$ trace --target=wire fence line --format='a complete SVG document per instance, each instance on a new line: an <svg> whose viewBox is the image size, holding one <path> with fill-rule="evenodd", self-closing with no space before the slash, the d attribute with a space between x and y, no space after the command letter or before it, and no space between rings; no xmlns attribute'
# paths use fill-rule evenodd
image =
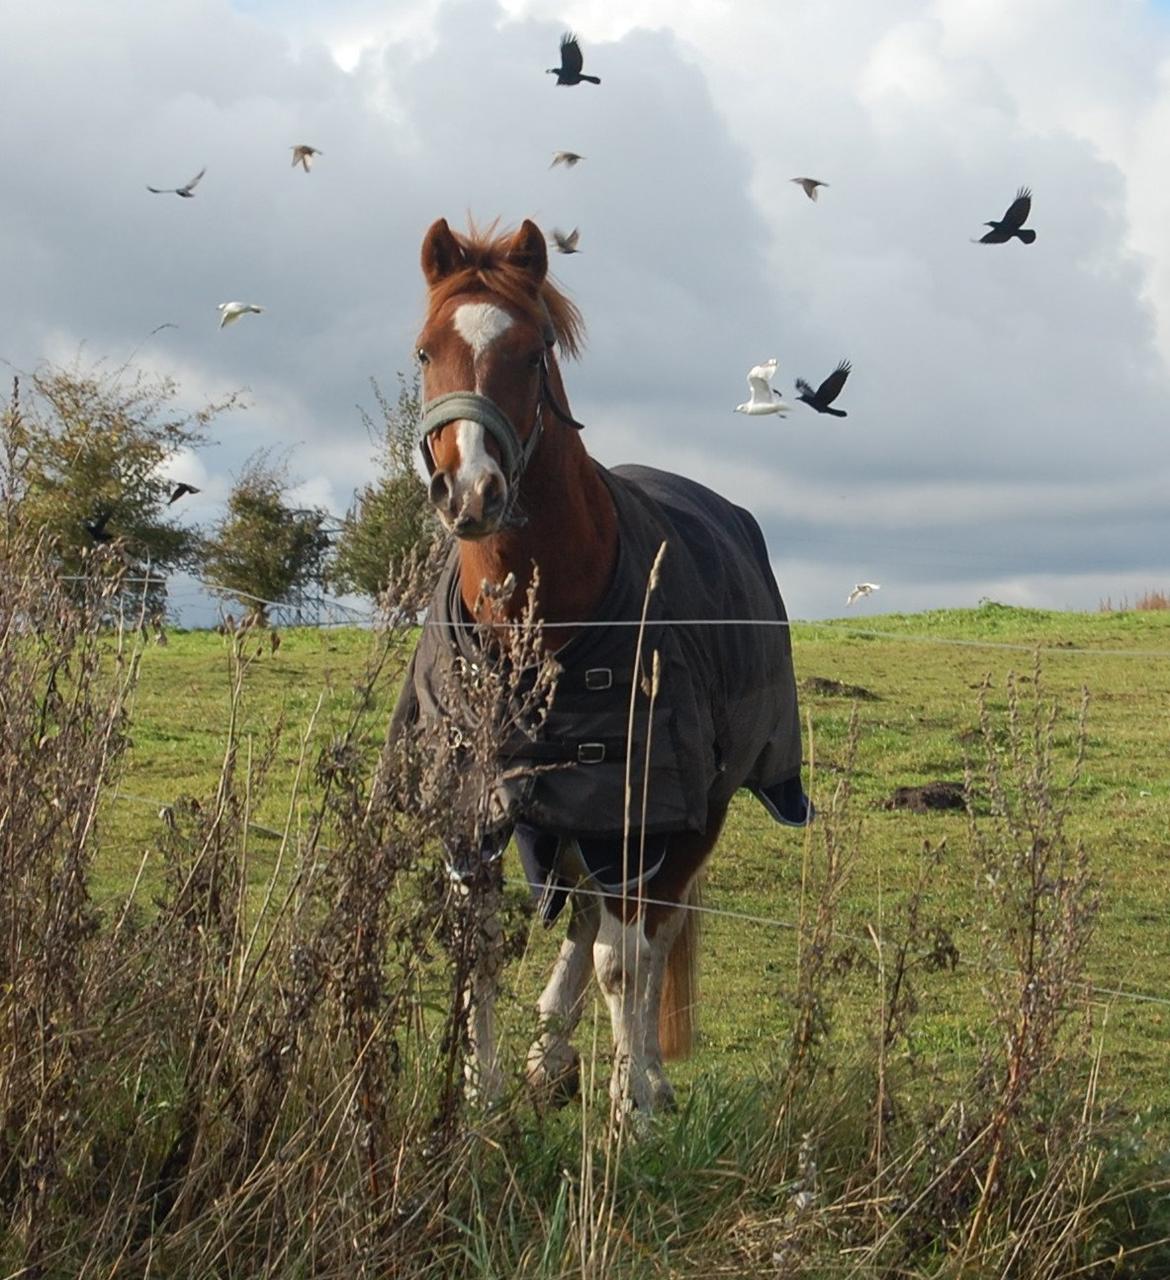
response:
<svg viewBox="0 0 1170 1280"><path fill-rule="evenodd" d="M729 619L695 618L654 619L651 626L676 628L739 627L775 628L793 630L820 628L834 635L915 644L1060 657L1133 658L1152 660L1170 660L1170 649L1092 647L1059 640L1046 644L938 635L930 632L894 630L841 623L835 620L733 618ZM322 620L286 622L290 626L322 627L363 626L373 629L408 632L430 627L457 627L472 631L483 625L473 620L438 623L424 616L404 619L389 616L385 611L351 605L333 596L315 595L303 602L274 600L195 578L197 586L212 595L245 600L271 610L286 611L314 607L334 616ZM589 619L537 622L545 631L638 628L647 625L639 619ZM502 621L491 625L499 629L524 629L533 623ZM124 580L131 585L158 585L160 578L137 577ZM81 575L70 575L65 581L83 581Z"/></svg>
<svg viewBox="0 0 1170 1280"><path fill-rule="evenodd" d="M699 903L680 903L639 893L613 892L581 884L573 887L573 892L588 897L617 900L642 906L666 906L708 917L795 933L801 931L799 922ZM1093 997L1108 997L1135 1003L1170 1008L1170 998L1147 992L1104 985L1091 978L1074 984ZM831 934L837 940L882 950L894 942L875 933L871 935L854 934L834 929ZM161 815L171 809L171 805L161 800L116 790L113 799L149 806ZM1008 966L987 964L955 956L954 967L991 969L1001 974L1012 974L1019 971ZM288 838L288 832L248 819L245 825L254 832L282 841ZM523 878L518 883L539 897L546 885ZM332 855L337 851L323 847L322 852Z"/></svg>

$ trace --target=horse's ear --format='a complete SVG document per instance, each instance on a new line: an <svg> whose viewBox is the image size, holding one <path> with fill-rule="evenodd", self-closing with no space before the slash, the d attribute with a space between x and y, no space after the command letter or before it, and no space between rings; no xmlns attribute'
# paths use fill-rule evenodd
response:
<svg viewBox="0 0 1170 1280"><path fill-rule="evenodd" d="M441 217L431 225L424 239L421 252L421 264L424 277L432 288L466 263L464 252L445 219Z"/></svg>
<svg viewBox="0 0 1170 1280"><path fill-rule="evenodd" d="M529 219L525 219L521 226L513 236L506 252L507 261L525 272L532 278L534 285L538 286L544 282L548 269L548 257L545 237L536 224Z"/></svg>

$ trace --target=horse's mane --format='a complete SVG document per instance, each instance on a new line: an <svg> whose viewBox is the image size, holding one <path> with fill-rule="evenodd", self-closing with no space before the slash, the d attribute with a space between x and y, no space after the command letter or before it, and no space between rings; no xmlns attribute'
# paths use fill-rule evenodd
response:
<svg viewBox="0 0 1170 1280"><path fill-rule="evenodd" d="M436 309L452 298L466 293L487 292L498 295L518 309L540 327L544 324L546 313L562 353L573 358L579 355L584 337L584 320L578 308L546 275L537 293L533 294L531 277L523 268L507 261L507 251L513 235L510 230L498 231L496 222L482 231L472 223L467 234L451 232L464 252L467 264L433 286L430 292L430 308Z"/></svg>

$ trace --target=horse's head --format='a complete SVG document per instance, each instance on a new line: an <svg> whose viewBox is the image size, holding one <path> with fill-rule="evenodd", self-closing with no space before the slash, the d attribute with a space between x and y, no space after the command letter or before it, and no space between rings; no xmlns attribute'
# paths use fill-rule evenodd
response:
<svg viewBox="0 0 1170 1280"><path fill-rule="evenodd" d="M580 322L575 307L547 282L548 257L544 235L527 219L516 233L496 238L456 236L442 218L431 226L422 244L422 269L429 288L429 310L416 347L422 372L423 416L420 428L422 451L429 475L429 496L443 522L460 538L483 538L499 530L512 510L520 478L541 439L543 410L550 397L549 377L553 343L574 351Z"/></svg>

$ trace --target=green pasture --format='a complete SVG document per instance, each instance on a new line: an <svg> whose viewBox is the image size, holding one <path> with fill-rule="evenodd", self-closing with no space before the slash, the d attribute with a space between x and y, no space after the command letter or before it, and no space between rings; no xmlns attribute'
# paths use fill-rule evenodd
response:
<svg viewBox="0 0 1170 1280"><path fill-rule="evenodd" d="M1065 770L1074 760L1082 688L1089 696L1085 761L1071 800L1070 830L1084 841L1103 901L1087 969L1097 987L1092 1035L1102 1052L1101 1093L1157 1131L1170 1128L1170 613L1056 614L987 604L974 609L796 624L793 633L812 794L823 808L848 771L858 835L856 861L837 924L843 951L855 961L842 986L834 1031L845 1039L869 1036L879 1014L875 939L897 931L900 907L918 876L926 845L946 844L928 889L927 910L957 948L959 964L918 976L918 1011L910 1041L923 1080L963 1071L989 1015L980 989L990 958L980 942L986 889L969 847L968 818L962 810L921 814L884 807L896 786L963 779L966 762L981 770L980 689L989 681L987 703L996 737L1002 736L1010 672L1028 705L1039 651L1041 698L1058 706L1054 731ZM699 1080L746 1081L765 1073L780 1052L791 1024L797 922L815 845L805 834L775 826L749 796L739 797L710 867L707 885L700 1035L694 1058L673 1068L684 1093ZM214 633L171 633L167 646L146 648L133 708L131 753L104 815L99 891L114 901L140 876L138 895L147 904L155 869L160 805L213 794L227 736L231 678L230 641ZM258 759L274 731L282 732L272 771L255 798L250 874L257 887L267 881L277 840L260 828L298 827L312 802L312 764L318 751L347 721L374 642L369 632L303 629L284 632L274 653L264 632L249 641L240 723L244 746ZM510 971L503 1029L518 1062L531 1021L531 1006L561 932L533 924L528 952ZM398 668L387 669L366 722L372 752L393 706ZM582 1026L581 1043L606 1045L601 1001ZM289 803L300 759L307 761L299 799ZM857 715L856 758L848 762L849 723Z"/></svg>

